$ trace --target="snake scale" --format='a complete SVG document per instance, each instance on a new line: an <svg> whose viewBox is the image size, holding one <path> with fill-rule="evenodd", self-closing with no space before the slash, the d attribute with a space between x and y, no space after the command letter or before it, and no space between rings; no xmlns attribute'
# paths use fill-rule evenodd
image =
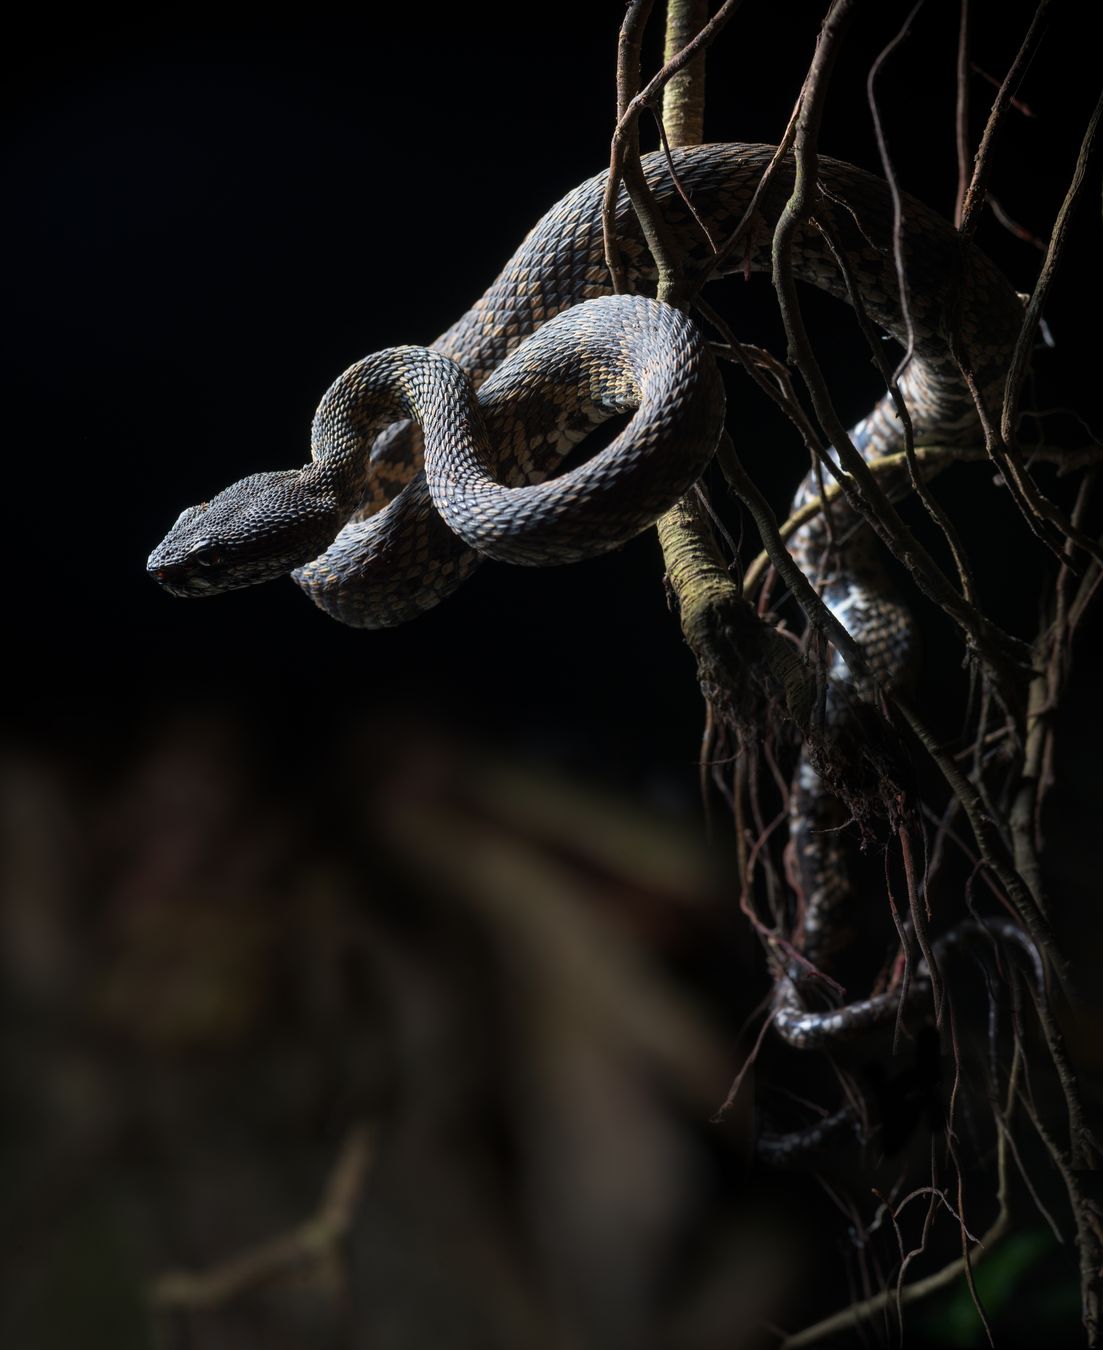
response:
<svg viewBox="0 0 1103 1350"><path fill-rule="evenodd" d="M448 596L485 556L534 566L573 561L616 547L652 524L698 477L713 454L724 418L724 392L707 346L687 316L647 298L656 274L626 193L616 199L616 229L633 296L611 296L600 214L607 175L599 173L565 195L537 223L485 293L431 348L397 347L363 359L341 375L321 400L312 429L312 461L302 469L253 475L183 513L146 564L157 582L176 595L208 595L289 573L318 606L344 623L371 628L404 622ZM910 317L913 354L899 381L918 439L935 434L944 442L976 435L977 412L950 351L952 338L971 364L984 397L997 400L1023 311L1016 293L988 259L945 220L912 198L903 198L903 256L909 304L902 305L892 245L893 211L886 182L845 163L820 157L816 217L831 228L869 319L904 345ZM713 144L673 152L644 156L644 173L691 279L711 266L713 250L739 223L775 149L765 145ZM791 551L885 682L900 678L909 666L910 620L890 592L866 531L841 501L833 509L835 548L820 521L807 524L790 542ZM846 894L830 798L805 759L794 781L790 822L792 877L803 906L803 943L812 961L829 954L831 916ZM729 259L729 271L769 271L772 230L793 189L794 163L784 158L759 200L745 250ZM821 232L810 224L796 236L792 262L798 278L846 301L847 283ZM887 395L850 433L868 460L899 448L902 430ZM613 442L581 466L555 477L563 458L599 423L628 409L638 409ZM846 701L845 669L835 661L832 698ZM812 474L797 492L797 505L819 491Z"/></svg>

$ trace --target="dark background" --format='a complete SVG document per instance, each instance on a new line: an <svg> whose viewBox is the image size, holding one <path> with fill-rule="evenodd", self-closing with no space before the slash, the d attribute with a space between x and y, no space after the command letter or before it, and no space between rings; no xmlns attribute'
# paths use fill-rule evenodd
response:
<svg viewBox="0 0 1103 1350"><path fill-rule="evenodd" d="M9 73L9 181L20 185L8 218L8 366L18 395L10 409L14 559L7 609L20 651L9 672L22 696L9 707L94 717L104 698L156 716L194 699L294 694L304 711L352 698L359 707L397 699L560 741L608 734L596 761L629 744L654 763L690 758L700 713L690 686L691 667L666 616L654 539L581 567L530 572L488 565L456 598L414 625L378 636L342 630L282 583L198 605L172 604L143 577L143 560L182 508L247 472L301 463L314 404L335 375L368 350L434 337L474 300L543 209L607 160L613 97L610 69L620 6L564 6L525 24L478 18L362 22L320 15L276 22L196 21L192 12L43 34L20 49ZM1095 90L1082 71L1083 35L1070 14L1054 24L1021 93L1040 115L1009 122L993 188L1011 216L1044 237L1067 183ZM712 63L709 137L776 141L796 94L821 15L817 3L771 11L749 4ZM942 210L952 209L954 20L932 5L881 80L884 115L904 186ZM822 144L823 151L877 169L863 76L904 11L877 5L857 22L834 81ZM1059 349L1038 362L1044 376L1090 377L1095 352L1078 342L1093 275L1075 267L1094 244L1085 204L1048 318ZM783 505L803 452L745 387L735 388L736 438ZM878 386L860 341L836 307L809 299L844 412L858 414ZM976 61L1000 76L1010 60L1031 5L976 10ZM772 332L768 281L727 286L728 310L748 335ZM1021 290L1031 287L1039 258L988 219L981 236ZM991 88L976 76L974 138ZM624 732L650 711L646 737Z"/></svg>
<svg viewBox="0 0 1103 1350"><path fill-rule="evenodd" d="M314 7L284 20L167 9L144 19L30 19L39 26L11 48L5 79L7 482L5 777L12 864L7 967L14 1122L7 1166L29 1187L7 1228L21 1255L14 1344L72 1344L42 1308L123 1308L111 1345L145 1344L135 1289L164 1264L205 1264L300 1217L346 1119L391 1097L337 1063L298 1100L251 1119L234 1098L204 1095L186 1075L291 1042L313 1063L320 1026L286 991L300 931L271 900L290 875L367 874L359 843L400 834L386 803L454 800L503 763L576 803L599 841L604 810L629 813L628 843L599 867L646 893L644 842L673 830L685 875L666 889L705 896L694 920L647 919L621 896L634 940L675 974L678 992L730 1038L759 993L760 968L702 851L696 759L703 716L691 661L666 605L654 535L581 566L530 571L489 564L437 611L392 632L362 633L333 624L287 581L195 604L166 597L144 575L144 559L182 508L249 472L301 464L313 408L332 378L362 354L401 342L429 342L476 298L542 210L608 160L618 6L566 3L489 18L471 6L442 18L415 9L349 19ZM992 188L1010 217L1044 238L1066 188L1098 82L1078 7L1061 7L1020 91L1035 116L1009 118ZM747 4L710 57L708 138L777 141L813 49L822 6ZM930 3L881 81L881 107L903 186L949 214L957 178L953 147L954 7ZM1098 429L1096 163L1046 318L1055 346L1036 357L1035 407L1073 407ZM984 600L1001 621L1029 637L1045 558L980 468L959 473L952 501L968 537ZM1064 715L1071 730L1055 807L1066 830L1059 863L1071 896L1089 895L1096 864L1088 847L1099 736L1087 656ZM867 5L856 22L833 83L820 149L877 170L864 73L907 12L898 5ZM242 941L220 927L229 858L247 845L265 955L231 967L225 986L269 991L197 1016L192 984L212 948ZM729 382L732 435L781 512L804 463L800 445L745 384ZM808 317L843 413L853 421L877 395L877 378L845 312L810 294ZM151 1196L201 1131L195 1177L260 1158L256 1191L227 1226L215 1203L188 1227L176 1195ZM105 1222L127 1253L88 1285L50 1264L54 1235L87 1200L90 1174L108 1198L70 1265L79 1273ZM1002 78L1034 7L975 4L975 61ZM783 349L765 278L715 288L739 335ZM935 722L952 735L962 685L949 637L933 622L925 697ZM1032 287L1040 254L986 218L979 237L1020 290ZM176 1029L157 1033L162 964L193 942ZM154 1116L134 1082L163 1071L182 1103ZM302 1180L284 1204L266 1194L265 1150ZM195 1344L246 1346L256 1329L199 1329ZM1050 440L1086 444L1075 418L1059 413L1045 424ZM993 90L979 73L972 82L974 145ZM551 852L580 851L587 827L564 823ZM192 900L215 927L181 934L175 925ZM40 1179L60 1171L50 1222L42 1219ZM403 923L399 904L380 901L384 927ZM343 1003L328 1034L352 1041ZM480 811L508 818L513 789ZM429 1344L409 1327L390 1344ZM350 912L366 903L351 881Z"/></svg>

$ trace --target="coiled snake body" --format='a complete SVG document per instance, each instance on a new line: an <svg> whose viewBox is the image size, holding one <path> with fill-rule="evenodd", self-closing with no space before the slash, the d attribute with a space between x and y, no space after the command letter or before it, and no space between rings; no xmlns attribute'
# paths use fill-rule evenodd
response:
<svg viewBox="0 0 1103 1350"><path fill-rule="evenodd" d="M290 574L323 611L348 624L376 628L405 621L450 594L484 555L534 566L574 560L614 548L652 523L697 479L716 447L724 416L724 392L706 345L688 317L641 295L610 297L600 211L607 177L601 173L568 193L539 221L483 296L429 349L400 346L367 358L347 370L324 396L313 423L311 463L299 470L253 475L183 514L147 562L151 574L171 592L200 596ZM913 354L899 382L918 440L935 432L942 442L977 434L977 412L951 352L952 341L971 366L983 396L997 394L1021 320L1021 303L994 266L937 214L905 197L902 241ZM899 678L907 663L911 624L841 500L832 510L839 546L832 555L822 523L807 524L790 543L793 553L885 682ZM869 318L904 345L908 336L892 246L892 203L886 183L851 166L821 157L816 218L828 224ZM828 796L805 760L792 791L791 838L804 905L803 943L813 961L823 957L829 916L846 891L836 862ZM769 145L715 144L673 152L678 183L714 240L723 240L740 221L774 151ZM645 156L644 172L691 278L711 265L713 248L678 191L664 155ZM773 226L792 191L794 167L785 159L761 196L745 252L732 257L728 270L767 270ZM793 260L797 277L845 300L848 284L820 231L809 225L796 237ZM655 271L624 191L617 203L616 230L633 293L654 289ZM887 395L850 434L869 460L900 447L901 428ZM612 444L578 469L552 477L570 448L600 421L631 407L639 410ZM798 491L798 503L819 492L812 475Z"/></svg>
<svg viewBox="0 0 1103 1350"><path fill-rule="evenodd" d="M429 350L397 347L353 365L326 393L314 421L311 463L301 470L250 476L182 515L146 564L153 576L173 593L199 596L291 574L316 604L343 622L370 628L401 622L443 599L485 555L536 565L572 560L613 548L645 528L686 490L713 450L723 411L720 383L693 325L667 308L625 298L585 305L610 293L601 230L602 173L568 193L540 220L487 291ZM936 429L942 440L975 430L976 414L948 348L953 323L983 388L999 379L1022 312L1012 289L986 258L921 203L905 199L905 253L915 354L900 382L919 437ZM892 207L885 182L845 164L820 159L821 211L831 219L870 318L902 342L906 331L891 248ZM716 240L738 223L774 150L767 146L717 143L673 153L679 183ZM645 173L691 274L709 264L712 248L678 192L662 154L644 157ZM792 190L793 164L785 161L758 203L761 223L731 270L768 269L770 231ZM641 412L598 459L547 483L566 453L590 427L641 400ZM799 277L845 300L846 284L819 233L810 228L797 237L793 261ZM617 231L633 291L653 289L655 272L624 192L617 205ZM898 445L899 427L887 397L854 430L855 441L870 458ZM801 562L810 566L823 537L808 527L792 546ZM841 591L827 598L858 612L866 602L839 568ZM422 470L420 440L405 418L425 421L431 453Z"/></svg>

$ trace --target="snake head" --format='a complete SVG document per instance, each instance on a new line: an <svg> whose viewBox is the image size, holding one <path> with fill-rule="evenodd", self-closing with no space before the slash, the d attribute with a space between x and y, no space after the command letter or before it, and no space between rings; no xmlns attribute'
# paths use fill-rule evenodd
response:
<svg viewBox="0 0 1103 1350"><path fill-rule="evenodd" d="M148 573L169 593L189 597L209 595L265 582L287 573L316 557L331 543L345 520L334 493L311 478L308 469L254 474L235 483L210 500L184 510L162 542L152 551L146 564Z"/></svg>

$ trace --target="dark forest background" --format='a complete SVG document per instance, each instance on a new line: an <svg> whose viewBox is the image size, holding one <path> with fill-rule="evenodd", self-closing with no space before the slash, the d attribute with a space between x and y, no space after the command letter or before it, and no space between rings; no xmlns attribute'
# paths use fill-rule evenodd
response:
<svg viewBox="0 0 1103 1350"><path fill-rule="evenodd" d="M760 1176L747 1162L749 1107L710 1125L747 1048L739 1029L767 987L761 957L734 909L722 818L707 841L696 765L704 713L650 532L616 554L569 568L523 570L490 563L439 609L393 632L359 633L326 619L287 581L194 604L165 597L144 575L144 558L182 509L248 472L303 463L313 406L335 376L367 351L435 338L477 297L540 213L609 158L619 6L576 2L493 14L476 6L341 16L313 6L282 19L167 9L141 19L37 15L5 59L7 479L6 688L0 780L4 812L0 1340L15 1347L263 1346L722 1346L770 1344L769 1323L793 1330L878 1274L839 1254L847 1223L807 1178ZM1067 1031L1088 1079L1100 1063L1097 667L1084 641L1062 720L1060 775L1047 816L1056 923L1081 979L1085 1005ZM993 191L1011 218L1044 238L1067 185L1099 77L1081 6L1058 5L998 154ZM202 1268L293 1227L314 1208L342 1142L361 1121L372 1130L373 1165L342 1260L207 1312L150 1311L147 1283L168 1267ZM709 57L708 138L777 141L810 58L823 7L748 3ZM931 0L881 83L883 113L903 186L949 215L955 190L953 94L957 9ZM1074 407L1099 433L1098 161L1046 317L1052 344L1035 358L1035 407ZM994 509L990 470L972 465L942 490L968 537L983 599L998 620L1029 638L1046 558L1007 505ZM1028 1217L992 1301L1004 1345L1076 1344L1075 1263ZM864 75L907 11L896 4L864 6L832 84L821 151L877 170ZM804 467L802 446L746 384L731 380L729 428L780 513ZM809 295L815 342L849 421L878 395L878 379L845 312ZM963 680L948 633L929 615L923 701L946 736L958 729ZM975 61L1001 79L1034 7L974 4ZM784 350L767 278L713 288L739 335ZM1030 290L1041 255L988 218L980 238L1019 290ZM969 1310L949 1297L914 1325L931 1344L980 1344ZM1062 413L1045 423L1050 441L1086 445L1084 425ZM993 89L974 75L974 145Z"/></svg>

